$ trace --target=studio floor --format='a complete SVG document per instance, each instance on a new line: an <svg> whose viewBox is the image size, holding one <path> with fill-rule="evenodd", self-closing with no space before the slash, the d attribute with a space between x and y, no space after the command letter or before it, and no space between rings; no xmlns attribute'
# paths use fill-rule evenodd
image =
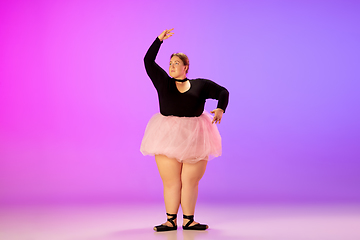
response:
<svg viewBox="0 0 360 240"><path fill-rule="evenodd" d="M304 204L300 205L270 204L203 204L199 203L195 217L197 221L206 223L211 227L205 231L184 231L180 228L176 231L157 233L152 230L153 226L161 223L165 220L164 207L160 204L126 204L90 205L4 206L0 206L0 240L7 240L131 240L178 240L182 239L193 240L318 240L360 240L360 205L352 204ZM180 210L178 225L181 225L182 217Z"/></svg>

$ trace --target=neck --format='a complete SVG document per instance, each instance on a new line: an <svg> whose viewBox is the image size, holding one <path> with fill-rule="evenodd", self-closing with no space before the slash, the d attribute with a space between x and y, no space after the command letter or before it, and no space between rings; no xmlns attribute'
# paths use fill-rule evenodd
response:
<svg viewBox="0 0 360 240"><path fill-rule="evenodd" d="M186 77L183 79L173 79L177 82L186 82L188 79Z"/></svg>

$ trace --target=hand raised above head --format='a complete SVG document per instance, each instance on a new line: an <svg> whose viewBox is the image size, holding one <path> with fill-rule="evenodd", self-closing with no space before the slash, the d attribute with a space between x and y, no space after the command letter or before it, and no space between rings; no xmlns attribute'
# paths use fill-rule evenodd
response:
<svg viewBox="0 0 360 240"><path fill-rule="evenodd" d="M169 38L170 37L175 33L171 32L172 31L175 29L173 27L172 29L166 30L163 31L158 37L160 41L162 41Z"/></svg>

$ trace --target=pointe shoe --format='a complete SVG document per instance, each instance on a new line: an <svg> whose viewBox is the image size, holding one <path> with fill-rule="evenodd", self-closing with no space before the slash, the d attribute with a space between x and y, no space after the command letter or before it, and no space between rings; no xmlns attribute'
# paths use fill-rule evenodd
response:
<svg viewBox="0 0 360 240"><path fill-rule="evenodd" d="M167 216L171 216L171 218L168 218L167 221L171 223L174 226L170 227L166 225L159 225L154 227L154 230L158 232L166 231L177 230L177 226L174 221L177 217L177 214L171 214L167 213L166 212Z"/></svg>
<svg viewBox="0 0 360 240"><path fill-rule="evenodd" d="M208 225L204 224L202 224L198 223L192 226L190 226L194 221L194 215L183 215L184 220L185 219L189 219L188 223L184 226L181 227L185 230L204 230L208 229Z"/></svg>

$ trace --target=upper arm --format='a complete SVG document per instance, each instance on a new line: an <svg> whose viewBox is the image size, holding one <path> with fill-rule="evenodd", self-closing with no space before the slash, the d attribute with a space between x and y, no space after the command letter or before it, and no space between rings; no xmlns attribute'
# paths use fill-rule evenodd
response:
<svg viewBox="0 0 360 240"><path fill-rule="evenodd" d="M156 88L162 85L168 78L168 74L154 61L150 62L146 62L144 59L145 68L148 75L152 81Z"/></svg>
<svg viewBox="0 0 360 240"><path fill-rule="evenodd" d="M227 89L226 88L221 86L214 82L209 80L205 80L205 86L206 98L209 98L218 100L218 104L217 107L223 109L225 113L225 110L228 104L229 93Z"/></svg>
<svg viewBox="0 0 360 240"><path fill-rule="evenodd" d="M148 50L144 58L144 63L146 71L156 88L160 87L168 78L168 75L155 61L157 55L159 50L162 43L157 37Z"/></svg>

